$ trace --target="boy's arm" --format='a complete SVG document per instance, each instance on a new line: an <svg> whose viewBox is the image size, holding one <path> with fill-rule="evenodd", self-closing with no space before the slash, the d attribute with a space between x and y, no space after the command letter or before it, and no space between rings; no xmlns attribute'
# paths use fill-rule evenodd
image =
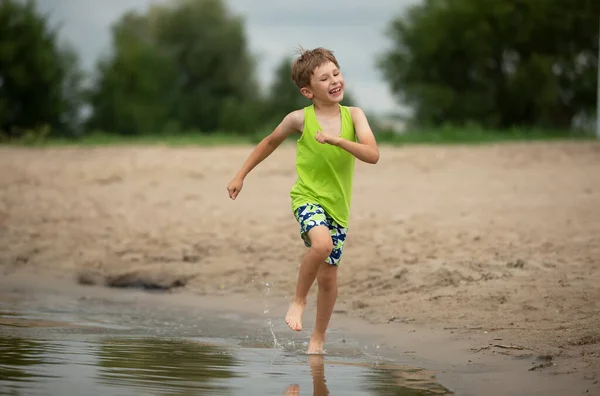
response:
<svg viewBox="0 0 600 396"><path fill-rule="evenodd" d="M376 164L379 159L379 152L374 135L370 127L365 114L359 107L350 107L350 109L358 142L354 142L340 137L336 137L320 133L315 138L322 143L329 143L345 150L352 154L361 161L372 164Z"/></svg>
<svg viewBox="0 0 600 396"><path fill-rule="evenodd" d="M236 175L227 187L230 198L235 200L241 190L243 185L243 181L250 171L254 169L257 165L265 159L289 136L293 133L302 131L303 119L303 110L297 110L288 114L274 130L274 131L263 139L254 149Z"/></svg>

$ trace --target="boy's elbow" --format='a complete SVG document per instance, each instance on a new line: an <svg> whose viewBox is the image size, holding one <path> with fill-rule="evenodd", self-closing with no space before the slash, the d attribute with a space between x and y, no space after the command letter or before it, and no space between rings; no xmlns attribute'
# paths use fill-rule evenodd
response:
<svg viewBox="0 0 600 396"><path fill-rule="evenodd" d="M379 160L379 156L377 155L378 156L373 156L362 159L363 161L364 162L370 164L377 164L378 160Z"/></svg>
<svg viewBox="0 0 600 396"><path fill-rule="evenodd" d="M263 146L267 149L272 149L276 148L279 144L273 135L267 135L262 141Z"/></svg>
<svg viewBox="0 0 600 396"><path fill-rule="evenodd" d="M273 139L271 135L267 135L269 136L264 137L260 143L264 146L269 146L273 144Z"/></svg>
<svg viewBox="0 0 600 396"><path fill-rule="evenodd" d="M380 156L379 152L377 149L369 162L371 164L377 164L379 160Z"/></svg>

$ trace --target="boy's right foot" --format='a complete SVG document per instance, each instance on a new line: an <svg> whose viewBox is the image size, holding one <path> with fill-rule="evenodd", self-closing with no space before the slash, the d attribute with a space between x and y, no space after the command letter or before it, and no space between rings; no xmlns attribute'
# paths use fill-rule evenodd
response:
<svg viewBox="0 0 600 396"><path fill-rule="evenodd" d="M285 321L292 330L297 331L302 331L302 315L307 301L299 301L294 298L291 303L285 318Z"/></svg>
<svg viewBox="0 0 600 396"><path fill-rule="evenodd" d="M308 347L307 353L310 355L317 355L324 354L324 350L325 334L319 334L313 333L310 340Z"/></svg>

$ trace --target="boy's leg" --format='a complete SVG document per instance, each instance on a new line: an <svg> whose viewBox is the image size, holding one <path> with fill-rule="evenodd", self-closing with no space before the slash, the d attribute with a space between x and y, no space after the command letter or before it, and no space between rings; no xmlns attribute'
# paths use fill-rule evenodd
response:
<svg viewBox="0 0 600 396"><path fill-rule="evenodd" d="M306 299L309 291L317 275L320 271L321 266L329 256L333 248L333 244L329 229L327 226L318 225L310 229L307 234L310 240L311 245L308 251L305 255L302 261L298 277L296 292L293 298L286 316L285 321L292 330L299 331L302 329L302 316L306 303Z"/></svg>
<svg viewBox="0 0 600 396"><path fill-rule="evenodd" d="M322 265L317 276L318 288L316 325L309 343L308 350L308 354L319 354L324 352L324 344L327 330L337 297L338 290L337 273L347 235L347 229L339 225L328 215L326 219L328 223L333 247L330 255Z"/></svg>
<svg viewBox="0 0 600 396"><path fill-rule="evenodd" d="M308 354L319 354L324 352L324 344L326 335L326 331L333 311L337 296L338 291L337 276L337 266L331 265L327 263L323 262L320 269L317 277L318 285L317 308L315 328L308 346Z"/></svg>

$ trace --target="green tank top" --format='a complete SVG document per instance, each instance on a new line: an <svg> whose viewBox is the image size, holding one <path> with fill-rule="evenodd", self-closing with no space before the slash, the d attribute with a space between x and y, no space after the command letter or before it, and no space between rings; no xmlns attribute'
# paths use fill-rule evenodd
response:
<svg viewBox="0 0 600 396"><path fill-rule="evenodd" d="M290 193L293 211L304 204L313 203L321 205L327 213L340 225L344 227L348 227L350 206L352 197L352 186L354 170L355 157L347 151L332 145L320 143L314 139L317 131L322 129L317 120L313 104L304 108L304 125L301 137L297 141L296 167L297 179ZM341 137L348 140L355 141L355 132L352 118L349 107L340 105L341 121Z"/></svg>

